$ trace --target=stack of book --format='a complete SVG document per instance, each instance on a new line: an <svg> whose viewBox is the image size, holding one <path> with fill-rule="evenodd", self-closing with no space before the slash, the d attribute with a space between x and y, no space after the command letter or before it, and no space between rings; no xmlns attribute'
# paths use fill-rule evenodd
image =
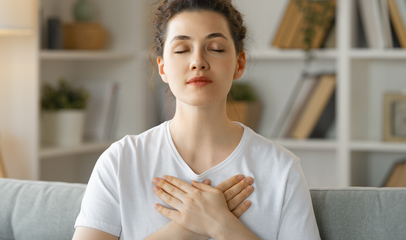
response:
<svg viewBox="0 0 406 240"><path fill-rule="evenodd" d="M335 100L336 78L334 74L319 74L315 75L310 75L304 78L300 78L296 84L290 96L282 114L279 119L273 131L272 137L281 138L306 139L307 138L326 138L328 132L334 123L335 117Z"/></svg>
<svg viewBox="0 0 406 240"><path fill-rule="evenodd" d="M406 187L406 160L401 160L394 165L391 171L384 184L384 187Z"/></svg>
<svg viewBox="0 0 406 240"><path fill-rule="evenodd" d="M369 48L379 49L399 47L406 48L406 0L357 0L357 12L360 16L362 33ZM274 36L272 44L275 48L290 49L298 48L303 50L305 46L304 36L307 23L303 5L304 6L312 8L316 14L323 9L320 4L324 1L299 0L289 0L284 14L281 20L277 31ZM328 9L328 13L324 13L328 22L324 27L316 26L315 33L312 43L312 48L334 48L335 28L334 20L335 14L335 0L324 0L327 1L332 1L334 7Z"/></svg>
<svg viewBox="0 0 406 240"><path fill-rule="evenodd" d="M290 0L287 6L284 14L274 38L272 44L276 48L288 49L295 48L305 49L305 43L304 38L307 25L306 16L302 7L311 8L314 12L314 14L324 14L326 21L324 26L316 26L314 30L314 37L312 43L312 48L319 48L327 42L331 41L331 35L334 35L335 27L334 29L335 6L335 0L327 0L332 2L332 7L328 8L328 12L321 12L325 9L322 6L320 1L303 1L300 5L297 0Z"/></svg>
<svg viewBox="0 0 406 240"><path fill-rule="evenodd" d="M406 0L358 0L358 6L361 17L362 27L364 30L366 41L368 47L378 49L398 47L406 48Z"/></svg>
<svg viewBox="0 0 406 240"><path fill-rule="evenodd" d="M119 88L119 83L114 81L100 81L97 79L87 79L81 82L81 86L88 90L90 93L89 103L86 110L85 133L85 140L88 141L102 142L115 140L115 129L117 124Z"/></svg>

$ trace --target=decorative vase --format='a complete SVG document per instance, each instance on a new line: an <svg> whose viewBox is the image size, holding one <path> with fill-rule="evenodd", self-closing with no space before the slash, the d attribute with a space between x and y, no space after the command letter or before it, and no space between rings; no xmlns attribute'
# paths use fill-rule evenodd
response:
<svg viewBox="0 0 406 240"><path fill-rule="evenodd" d="M83 141L83 134L85 115L85 110L59 110L57 111L43 111L41 115L41 132L42 144L46 146L75 146L80 145Z"/></svg>
<svg viewBox="0 0 406 240"><path fill-rule="evenodd" d="M93 6L89 0L78 0L75 4L73 10L73 14L75 18L75 20L80 22L84 22L92 20L94 12L94 10Z"/></svg>

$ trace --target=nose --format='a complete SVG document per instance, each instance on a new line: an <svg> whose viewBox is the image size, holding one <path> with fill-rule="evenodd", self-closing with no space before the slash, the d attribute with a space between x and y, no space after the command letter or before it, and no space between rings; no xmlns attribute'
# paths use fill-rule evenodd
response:
<svg viewBox="0 0 406 240"><path fill-rule="evenodd" d="M204 56L204 55L203 51L197 51L193 54L193 58L190 65L190 69L193 70L207 70L209 69L209 65Z"/></svg>

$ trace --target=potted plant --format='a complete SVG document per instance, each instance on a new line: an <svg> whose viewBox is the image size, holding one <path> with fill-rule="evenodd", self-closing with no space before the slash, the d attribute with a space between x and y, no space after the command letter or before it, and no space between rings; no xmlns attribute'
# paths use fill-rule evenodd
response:
<svg viewBox="0 0 406 240"><path fill-rule="evenodd" d="M327 30L330 25L334 19L334 15L336 4L336 0L295 0L295 3L298 5L299 9L303 15L305 24L303 29L300 30L303 31L303 50L305 53L304 68L302 73L302 77L305 78L309 73L310 64L314 59L314 55L312 49L313 42L316 36L316 28Z"/></svg>
<svg viewBox="0 0 406 240"><path fill-rule="evenodd" d="M85 116L85 110L89 96L89 92L82 88L75 88L69 84L66 80L62 78L55 87L48 83L46 83L42 86L41 109L41 127L42 143L46 145L69 146L78 145L83 142L83 132Z"/></svg>
<svg viewBox="0 0 406 240"><path fill-rule="evenodd" d="M257 131L258 126L262 108L257 96L253 88L247 83L233 82L232 86L228 95L227 104L227 114L229 119L233 121L238 121L249 127L255 131Z"/></svg>

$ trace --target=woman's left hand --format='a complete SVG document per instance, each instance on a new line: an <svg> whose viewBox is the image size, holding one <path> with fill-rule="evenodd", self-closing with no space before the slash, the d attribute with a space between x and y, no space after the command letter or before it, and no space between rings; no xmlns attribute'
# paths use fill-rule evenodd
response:
<svg viewBox="0 0 406 240"><path fill-rule="evenodd" d="M231 217L237 219L229 210L224 194L221 190L199 182L192 181L192 185L186 182L171 176L163 176L163 178L155 178L153 182L156 186L154 189L155 194L170 206L178 210L178 211L167 208L159 204L155 205L156 210L163 215L185 228L191 231L205 236L212 237L216 235L220 230L221 226L224 224L224 220Z"/></svg>

